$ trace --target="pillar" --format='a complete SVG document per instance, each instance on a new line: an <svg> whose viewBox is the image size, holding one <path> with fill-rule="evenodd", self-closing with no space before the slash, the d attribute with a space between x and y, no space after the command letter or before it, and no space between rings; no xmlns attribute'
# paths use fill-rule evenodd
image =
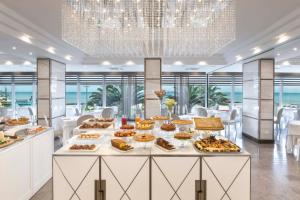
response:
<svg viewBox="0 0 300 200"><path fill-rule="evenodd" d="M145 97L144 98L144 117L147 119L155 115L160 115L160 101L153 92L161 89L161 58L145 58L144 63L144 71L145 75L144 80L145 80L145 84L144 89L145 87L144 93Z"/></svg>
<svg viewBox="0 0 300 200"><path fill-rule="evenodd" d="M274 106L274 59L260 59L243 64L243 131L243 135L259 143L274 143L274 130L273 126Z"/></svg>
<svg viewBox="0 0 300 200"><path fill-rule="evenodd" d="M37 109L38 125L46 125L45 118L46 117L48 121L50 126L54 128L54 130L58 130L58 123L61 118L65 116L66 109L65 108L65 78L66 64L47 58L37 58L37 85L38 91L37 100L38 98L37 105Z"/></svg>

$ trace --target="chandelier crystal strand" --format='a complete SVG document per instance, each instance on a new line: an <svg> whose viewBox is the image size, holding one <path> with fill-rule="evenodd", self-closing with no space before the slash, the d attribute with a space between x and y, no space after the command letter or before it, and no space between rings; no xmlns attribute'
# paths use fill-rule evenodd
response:
<svg viewBox="0 0 300 200"><path fill-rule="evenodd" d="M235 0L127 0L63 0L62 13L62 36L63 40L80 49L87 54L96 57L149 57L153 56L168 57L180 57L209 56L216 53L226 45L235 40L236 34L236 27Z"/></svg>

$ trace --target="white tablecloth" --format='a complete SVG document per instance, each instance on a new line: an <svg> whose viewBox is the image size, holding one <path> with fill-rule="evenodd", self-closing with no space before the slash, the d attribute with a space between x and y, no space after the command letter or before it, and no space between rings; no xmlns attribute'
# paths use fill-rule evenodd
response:
<svg viewBox="0 0 300 200"><path fill-rule="evenodd" d="M290 121L288 125L288 130L286 144L286 148L288 153L292 153L293 152L293 148L296 143L297 139L300 138L300 121L292 120L294 121Z"/></svg>

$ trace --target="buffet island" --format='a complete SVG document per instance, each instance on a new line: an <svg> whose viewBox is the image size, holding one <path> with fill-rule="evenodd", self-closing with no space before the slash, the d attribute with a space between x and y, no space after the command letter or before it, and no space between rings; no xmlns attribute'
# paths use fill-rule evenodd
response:
<svg viewBox="0 0 300 200"><path fill-rule="evenodd" d="M52 156L54 149L54 131L50 128L38 126L33 126L24 119L17 120L9 120L5 125L5 130L0 132L0 188L1 199L10 200L16 199L21 200L26 200L31 198L52 176Z"/></svg>
<svg viewBox="0 0 300 200"><path fill-rule="evenodd" d="M134 125L124 123L117 129L110 125L110 119L92 119L85 122L75 130L79 133L69 140L67 144L53 154L53 200L73 199L92 200L130 200L158 200L175 199L190 200L194 199L201 200L231 199L236 200L250 200L250 154L245 151L229 140L219 135L219 129L209 130L218 125L219 119L215 118L188 120L165 121L164 116L157 116L150 120L139 121ZM209 128L198 128L199 124L211 126Z"/></svg>

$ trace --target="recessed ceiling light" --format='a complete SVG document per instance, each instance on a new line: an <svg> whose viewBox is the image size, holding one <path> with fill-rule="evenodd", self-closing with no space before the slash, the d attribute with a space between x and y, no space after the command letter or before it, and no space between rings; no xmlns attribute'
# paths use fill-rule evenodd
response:
<svg viewBox="0 0 300 200"><path fill-rule="evenodd" d="M28 52L30 53L28 54L32 56L34 54L32 52Z"/></svg>
<svg viewBox="0 0 300 200"><path fill-rule="evenodd" d="M104 61L103 60L102 65L110 65L112 64L108 61Z"/></svg>
<svg viewBox="0 0 300 200"><path fill-rule="evenodd" d="M0 52L0 54L4 54L4 52Z"/></svg>
<svg viewBox="0 0 300 200"><path fill-rule="evenodd" d="M65 59L71 61L72 60L72 56L71 55L67 55L66 54Z"/></svg>
<svg viewBox="0 0 300 200"><path fill-rule="evenodd" d="M5 62L5 65L13 65L13 62L8 60L8 61Z"/></svg>
<svg viewBox="0 0 300 200"><path fill-rule="evenodd" d="M275 55L279 56L282 54L278 53Z"/></svg>
<svg viewBox="0 0 300 200"><path fill-rule="evenodd" d="M31 38L32 37L26 34L25 34L21 36L20 35L19 39L27 43L32 44Z"/></svg>
<svg viewBox="0 0 300 200"><path fill-rule="evenodd" d="M285 42L291 38L286 34L283 34L277 37L277 44L279 44Z"/></svg>
<svg viewBox="0 0 300 200"><path fill-rule="evenodd" d="M134 65L134 62L133 61L129 61L125 64L128 65Z"/></svg>
<svg viewBox="0 0 300 200"><path fill-rule="evenodd" d="M11 48L14 50L18 49L14 46Z"/></svg>
<svg viewBox="0 0 300 200"><path fill-rule="evenodd" d="M174 61L174 65L182 65L184 64L180 61L176 61L175 63Z"/></svg>
<svg viewBox="0 0 300 200"><path fill-rule="evenodd" d="M290 64L290 62L288 61L284 61L282 64L282 65L287 66L291 65Z"/></svg>
<svg viewBox="0 0 300 200"><path fill-rule="evenodd" d="M55 48L54 47L50 47L46 50L50 53L55 54Z"/></svg>
<svg viewBox="0 0 300 200"><path fill-rule="evenodd" d="M29 61L24 61L23 65L27 65L25 66L31 65L31 62Z"/></svg>
<svg viewBox="0 0 300 200"><path fill-rule="evenodd" d="M294 47L293 49L294 51L298 51L298 48Z"/></svg>
<svg viewBox="0 0 300 200"><path fill-rule="evenodd" d="M201 61L197 64L202 66L207 65L207 62L203 61Z"/></svg>
<svg viewBox="0 0 300 200"><path fill-rule="evenodd" d="M262 51L259 47L255 47L252 49L253 53L253 54L257 54L261 52Z"/></svg>
<svg viewBox="0 0 300 200"><path fill-rule="evenodd" d="M236 57L236 61L239 61L243 59L244 58L240 55L237 55Z"/></svg>

